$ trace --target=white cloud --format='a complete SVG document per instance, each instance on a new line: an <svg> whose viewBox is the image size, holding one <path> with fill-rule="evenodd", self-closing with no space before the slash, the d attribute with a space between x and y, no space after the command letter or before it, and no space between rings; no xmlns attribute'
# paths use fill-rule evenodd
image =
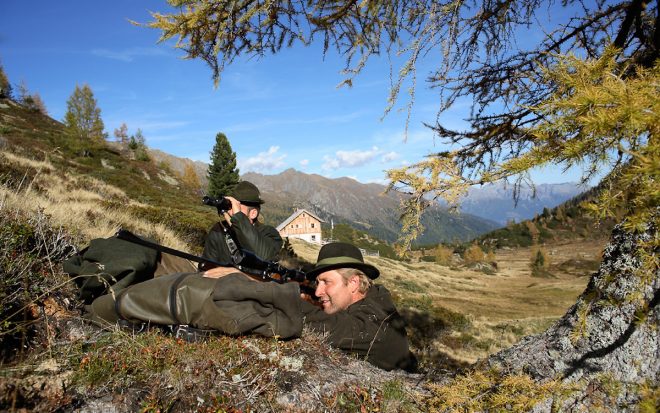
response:
<svg viewBox="0 0 660 413"><path fill-rule="evenodd" d="M94 49L90 52L95 56L127 62L132 62L136 57L151 56L165 56L169 54L161 48L152 47L154 48L130 48L116 51L105 49Z"/></svg>
<svg viewBox="0 0 660 413"><path fill-rule="evenodd" d="M358 150L352 151L337 151L334 157L328 156L324 156L324 164L322 165L322 169L327 170L331 170L338 169L342 167L357 167L362 166L372 161L381 151L375 146L372 149L363 151Z"/></svg>
<svg viewBox="0 0 660 413"><path fill-rule="evenodd" d="M324 164L322 165L322 169L327 171L328 170L334 170L339 168L340 166L339 162L337 159L326 155L326 156L323 157L324 161Z"/></svg>
<svg viewBox="0 0 660 413"><path fill-rule="evenodd" d="M271 146L267 152L259 152L256 156L248 158L244 160L240 159L238 161L238 167L242 174L249 171L263 173L269 172L282 167L285 165L284 159L287 155L286 154L278 155L279 146Z"/></svg>
<svg viewBox="0 0 660 413"><path fill-rule="evenodd" d="M391 152L384 154L381 159L381 162L385 163L390 162L398 158L399 156L397 152L391 151Z"/></svg>
<svg viewBox="0 0 660 413"><path fill-rule="evenodd" d="M302 168L306 168L308 166L309 162L309 160L308 159L304 159L299 162Z"/></svg>

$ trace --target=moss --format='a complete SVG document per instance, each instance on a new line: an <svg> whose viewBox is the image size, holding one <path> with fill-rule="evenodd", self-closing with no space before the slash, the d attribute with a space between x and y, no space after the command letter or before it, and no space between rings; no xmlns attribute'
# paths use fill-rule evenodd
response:
<svg viewBox="0 0 660 413"><path fill-rule="evenodd" d="M566 387L557 381L538 383L526 375L502 375L494 371L482 371L478 370L459 375L446 385L431 384L430 388L433 394L428 403L429 412L462 411L494 411L525 412L529 411L538 403L548 398L562 394L566 391Z"/></svg>
<svg viewBox="0 0 660 413"><path fill-rule="evenodd" d="M402 384L400 381L395 380L386 382L382 387L378 388L360 385L345 386L341 387L331 395L325 397L325 403L327 408L334 412L403 412L419 412L414 400L406 393Z"/></svg>
<svg viewBox="0 0 660 413"><path fill-rule="evenodd" d="M660 388L656 382L655 384L647 382L642 384L639 388L639 392L640 398L638 405L639 413L655 413L660 411Z"/></svg>

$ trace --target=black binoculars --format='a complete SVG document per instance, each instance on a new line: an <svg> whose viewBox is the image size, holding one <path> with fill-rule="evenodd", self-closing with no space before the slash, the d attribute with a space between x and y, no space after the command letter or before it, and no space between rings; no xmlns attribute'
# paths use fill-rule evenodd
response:
<svg viewBox="0 0 660 413"><path fill-rule="evenodd" d="M202 200L203 204L216 207L220 211L228 211L232 208L232 204L229 200L222 196L215 198L208 196L204 196Z"/></svg>

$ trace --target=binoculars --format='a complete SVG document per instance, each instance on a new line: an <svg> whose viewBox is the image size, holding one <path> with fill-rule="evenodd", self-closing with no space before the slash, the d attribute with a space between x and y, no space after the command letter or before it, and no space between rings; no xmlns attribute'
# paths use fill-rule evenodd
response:
<svg viewBox="0 0 660 413"><path fill-rule="evenodd" d="M204 196L202 200L203 204L216 207L220 211L226 211L230 210L232 206L229 200L222 196L215 198L208 196Z"/></svg>

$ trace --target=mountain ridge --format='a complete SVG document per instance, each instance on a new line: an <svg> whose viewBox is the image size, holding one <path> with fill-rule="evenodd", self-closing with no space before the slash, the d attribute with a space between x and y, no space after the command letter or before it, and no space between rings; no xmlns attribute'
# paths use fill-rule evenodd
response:
<svg viewBox="0 0 660 413"><path fill-rule="evenodd" d="M397 240L400 230L398 219L400 214L399 206L403 195L393 192L384 194L386 186L378 184L363 184L351 178L344 177L332 179L315 174L307 174L290 168L276 175L267 175L251 172L242 175L242 179L248 180L259 187L266 202L265 213L276 216L282 220L286 218L297 208L306 208L327 222L347 223L374 236L393 243ZM439 206L433 206L423 214L423 223L426 229L417 241L418 244L436 244L440 242L465 241L495 228L499 225L485 219L464 214L460 215L453 214Z"/></svg>

